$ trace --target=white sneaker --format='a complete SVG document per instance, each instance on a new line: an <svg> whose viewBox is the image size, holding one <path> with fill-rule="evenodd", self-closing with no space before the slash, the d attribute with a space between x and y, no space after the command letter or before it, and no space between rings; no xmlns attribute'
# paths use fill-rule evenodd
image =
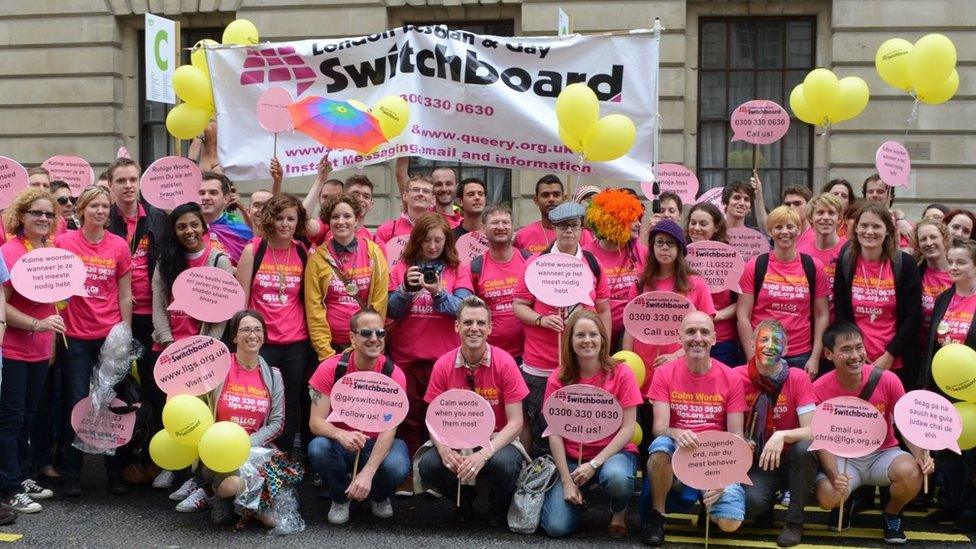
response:
<svg viewBox="0 0 976 549"><path fill-rule="evenodd" d="M782 506L787 507L789 507L791 498L790 490L789 492L788 490L783 492L779 502Z"/></svg>
<svg viewBox="0 0 976 549"><path fill-rule="evenodd" d="M379 518L389 518L393 516L394 512L390 499L388 498L379 502L371 501L371 510L373 515Z"/></svg>
<svg viewBox="0 0 976 549"><path fill-rule="evenodd" d="M8 498L4 498L0 503L4 507L20 513L30 514L39 512L42 510L42 506L34 501L25 493L20 493Z"/></svg>
<svg viewBox="0 0 976 549"><path fill-rule="evenodd" d="M21 483L24 493L34 500L40 500L49 499L54 496L54 492L51 490L43 487L38 484L32 479L26 479Z"/></svg>
<svg viewBox="0 0 976 549"><path fill-rule="evenodd" d="M348 523L350 516L350 502L340 503L332 502L327 517L329 523L338 525Z"/></svg>
<svg viewBox="0 0 976 549"><path fill-rule="evenodd" d="M180 502L187 498L197 487L193 476L184 482L179 488L168 496L170 500Z"/></svg>
<svg viewBox="0 0 976 549"><path fill-rule="evenodd" d="M209 509L211 507L209 502L207 501L205 492L202 488L194 489L189 496L178 504L177 504L175 508L177 512L186 513L190 513L202 511Z"/></svg>
<svg viewBox="0 0 976 549"><path fill-rule="evenodd" d="M155 478L152 483L152 487L156 489L167 489L171 488L175 479L175 475L172 471L162 470Z"/></svg>

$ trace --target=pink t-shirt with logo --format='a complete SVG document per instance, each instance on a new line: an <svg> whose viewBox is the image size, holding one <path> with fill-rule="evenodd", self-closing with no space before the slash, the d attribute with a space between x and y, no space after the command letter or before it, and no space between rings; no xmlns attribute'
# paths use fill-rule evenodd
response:
<svg viewBox="0 0 976 549"><path fill-rule="evenodd" d="M231 366L226 377L223 388L216 405L216 421L230 421L242 427L250 435L257 431L265 424L270 413L271 405L270 395L262 377L260 369L246 370L239 365L236 356L231 354Z"/></svg>
<svg viewBox="0 0 976 549"><path fill-rule="evenodd" d="M900 444L894 434L893 425L893 415L895 403L906 393L897 375L890 371L884 371L868 402L883 414L888 425L887 435L879 450L896 447ZM815 394L819 403L841 396L849 396L858 397L869 379L870 373L874 366L866 363L862 368L862 377L861 382L855 390L848 390L841 386L837 379L836 371L829 372L815 381L813 385Z"/></svg>
<svg viewBox="0 0 976 549"><path fill-rule="evenodd" d="M286 344L304 340L308 338L303 299L301 297L304 269L297 248L303 244L293 241L288 250L276 250L268 245L259 267L251 282L249 307L261 313L268 322L267 344ZM250 241L253 253L257 253L262 238L256 237Z"/></svg>
<svg viewBox="0 0 976 549"><path fill-rule="evenodd" d="M921 306L923 315L920 333L920 340L922 345L926 345L927 341L936 299L942 293L952 285L951 277L947 271L940 271L927 267L924 272L921 282L922 292Z"/></svg>
<svg viewBox="0 0 976 549"><path fill-rule="evenodd" d="M611 372L601 371L589 378L581 378L575 383L594 386L605 390L615 397L623 409L631 408L640 405L643 401L642 395L637 385L633 372L624 364L618 364ZM591 460L610 443L616 434L616 432L606 438L583 445L583 451L582 460ZM551 374L547 380L545 391L545 399L549 398L554 392L566 385L559 378L559 370ZM571 459L580 460L579 444L567 441L564 445L566 454ZM628 442L621 451L637 454L639 449L632 442Z"/></svg>
<svg viewBox="0 0 976 549"><path fill-rule="evenodd" d="M789 356L800 355L812 352L812 318L810 291L799 253L792 261L783 263L779 260L770 252L766 275L758 294L754 286L754 282L757 258L751 259L746 265L739 283L743 293L755 296L751 322L753 329L763 320L777 320L783 324L787 334L788 346L785 354ZM828 297L830 293L827 277L822 263L814 257L816 276L814 295L816 299Z"/></svg>
<svg viewBox="0 0 976 549"><path fill-rule="evenodd" d="M345 346L350 343L349 333L351 317L360 310L359 301L348 293L342 278L333 273L323 301L333 343ZM343 274L346 279L355 284L358 289L357 296L362 303L368 304L370 300L372 265L366 239L358 237L355 251L336 253L331 240L327 244L328 258Z"/></svg>
<svg viewBox="0 0 976 549"><path fill-rule="evenodd" d="M813 412L817 402L812 383L808 375L802 368L789 368L787 377L773 410L773 422L776 431L791 430L800 427L798 414ZM742 380L746 405L751 411L760 393L759 389L749 380L748 366L745 365L732 369Z"/></svg>
<svg viewBox="0 0 976 549"><path fill-rule="evenodd" d="M554 229L546 229L542 227L541 221L538 221L525 226L518 230L514 238L513 247L529 251L534 254L540 253L548 249L555 241L555 234ZM584 247L593 242L594 238L592 234L589 230L584 228L582 231L579 244Z"/></svg>
<svg viewBox="0 0 976 549"><path fill-rule="evenodd" d="M523 325L516 317L513 310L514 293L524 272L527 259L523 257L519 250L514 249L510 260L503 263L492 259L489 252L484 254L482 270L477 277L471 272L471 278L475 294L484 300L491 310L492 318L492 330L488 340L489 344L502 348L512 356L521 356L523 352Z"/></svg>
<svg viewBox="0 0 976 549"><path fill-rule="evenodd" d="M55 332L51 331L43 332L33 332L8 325L2 344L2 354L6 358L28 362L36 362L48 360L52 355ZM56 313L55 304L38 303L28 299L14 290L11 281L7 280L4 285L11 288L11 296L7 302L11 306L28 316L38 319L43 319ZM27 253L23 238L14 237L0 247L8 271L12 269L17 260Z"/></svg>
<svg viewBox="0 0 976 549"><path fill-rule="evenodd" d="M855 323L862 332L865 348L869 361L875 361L884 354L886 345L893 339L896 333L896 319L897 299L891 261L871 260L859 258L852 273L851 301ZM896 370L902 367L902 357L896 357L891 369Z"/></svg>
<svg viewBox="0 0 976 549"><path fill-rule="evenodd" d="M808 245L797 245L797 251L808 255L821 262L824 268L824 272L827 277L829 293L828 299L830 315L830 319L833 320L833 291L837 265L842 248L847 242L846 238L840 237L834 246L826 250L821 250L817 248L815 239L810 241Z"/></svg>
<svg viewBox="0 0 976 549"><path fill-rule="evenodd" d="M385 246L388 241L398 236L409 236L414 226L414 224L406 214L402 214L400 217L393 219L387 221L378 227L373 236L374 242L380 246L385 252Z"/></svg>
<svg viewBox="0 0 976 549"><path fill-rule="evenodd" d="M152 297L150 276L148 270L150 244L148 235L144 235L136 245L135 251L132 255L131 282L133 301L133 314L152 315ZM127 227L127 244L131 251L132 241L135 235L138 219L147 216L141 203L138 207L138 214L134 217L123 217Z"/></svg>
<svg viewBox="0 0 976 549"><path fill-rule="evenodd" d="M309 387L330 398L335 382L335 373L343 354L337 354L321 362L309 380ZM394 364L390 377L406 392L406 382L404 372ZM375 362L372 372L382 373L387 360L386 355L380 355ZM358 372L355 359L355 353L350 352L346 373ZM346 430L352 430L347 424L339 422L334 424L338 428ZM363 433L370 438L376 438L379 433Z"/></svg>
<svg viewBox="0 0 976 549"><path fill-rule="evenodd" d="M623 331L623 311L626 305L638 295L637 288L637 283L643 271L647 259L648 251L646 247L637 244L632 250L625 248L614 252L608 251L601 247L598 240L584 246L583 249L592 253L597 260L606 279L610 292L610 304L611 310L613 339Z"/></svg>
<svg viewBox="0 0 976 549"><path fill-rule="evenodd" d="M976 313L976 294L964 297L955 293L951 299L948 307L937 329L937 342L940 347L953 343L965 344L966 339L972 324L974 313Z"/></svg>
<svg viewBox="0 0 976 549"><path fill-rule="evenodd" d="M669 428L688 429L696 433L708 431L727 431L727 414L747 411L741 379L733 370L719 361L711 358L711 368L705 374L693 374L689 369L683 357L658 368L647 396L650 400L669 404L670 408Z"/></svg>
<svg viewBox="0 0 976 549"><path fill-rule="evenodd" d="M65 314L65 320L68 336L76 339L89 340L105 338L113 326L122 321L121 311L119 305L119 280L131 270L131 257L125 240L120 237L106 231L101 241L94 245L87 241L82 230L68 232L56 237L56 246L74 252L85 265L87 273L85 285L90 297L73 296L69 299Z"/></svg>

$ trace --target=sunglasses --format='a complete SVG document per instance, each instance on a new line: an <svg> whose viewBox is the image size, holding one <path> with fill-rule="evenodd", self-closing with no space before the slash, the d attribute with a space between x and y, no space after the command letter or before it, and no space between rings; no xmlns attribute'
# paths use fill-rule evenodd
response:
<svg viewBox="0 0 976 549"><path fill-rule="evenodd" d="M55 213L51 212L36 210L29 210L25 212L35 217L43 217L52 220L55 218Z"/></svg>
<svg viewBox="0 0 976 549"><path fill-rule="evenodd" d="M379 339L385 338L386 333L386 329L360 329L355 331L358 335L366 339L370 339L375 335Z"/></svg>
<svg viewBox="0 0 976 549"><path fill-rule="evenodd" d="M76 200L74 197L61 196L56 199L56 200L59 205L64 206L68 205L69 203L74 204Z"/></svg>

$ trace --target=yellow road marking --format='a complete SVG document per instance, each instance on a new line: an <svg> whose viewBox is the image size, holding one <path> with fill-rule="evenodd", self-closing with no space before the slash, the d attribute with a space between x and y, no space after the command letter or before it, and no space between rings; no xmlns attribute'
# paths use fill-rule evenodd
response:
<svg viewBox="0 0 976 549"><path fill-rule="evenodd" d="M4 533L0 533L0 542L12 542L20 540L23 536L22 534Z"/></svg>
<svg viewBox="0 0 976 549"><path fill-rule="evenodd" d="M851 528L843 532L828 531L826 525L804 525L804 536L834 538L838 537L847 538L864 538L881 540L881 530L869 528ZM909 540L955 542L971 542L970 538L963 534L920 531L906 531L905 533ZM757 529L746 526L739 531L761 535L777 536L781 530L776 529ZM695 525L668 525L666 530L673 531L701 532ZM669 517L691 518L690 515L669 514Z"/></svg>

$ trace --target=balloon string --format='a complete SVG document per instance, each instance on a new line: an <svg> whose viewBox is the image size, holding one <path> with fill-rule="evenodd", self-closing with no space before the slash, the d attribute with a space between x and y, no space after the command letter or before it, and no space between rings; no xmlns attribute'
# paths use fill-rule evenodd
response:
<svg viewBox="0 0 976 549"><path fill-rule="evenodd" d="M904 138L907 138L912 124L918 120L919 114L919 100L917 95L912 91L911 95L914 100L913 107L910 115L907 121L906 132L905 130Z"/></svg>
<svg viewBox="0 0 976 549"><path fill-rule="evenodd" d="M580 154L578 163L577 168L577 176L575 188L571 189L571 194L580 188L582 176L582 170L584 163L584 158L583 154Z"/></svg>

